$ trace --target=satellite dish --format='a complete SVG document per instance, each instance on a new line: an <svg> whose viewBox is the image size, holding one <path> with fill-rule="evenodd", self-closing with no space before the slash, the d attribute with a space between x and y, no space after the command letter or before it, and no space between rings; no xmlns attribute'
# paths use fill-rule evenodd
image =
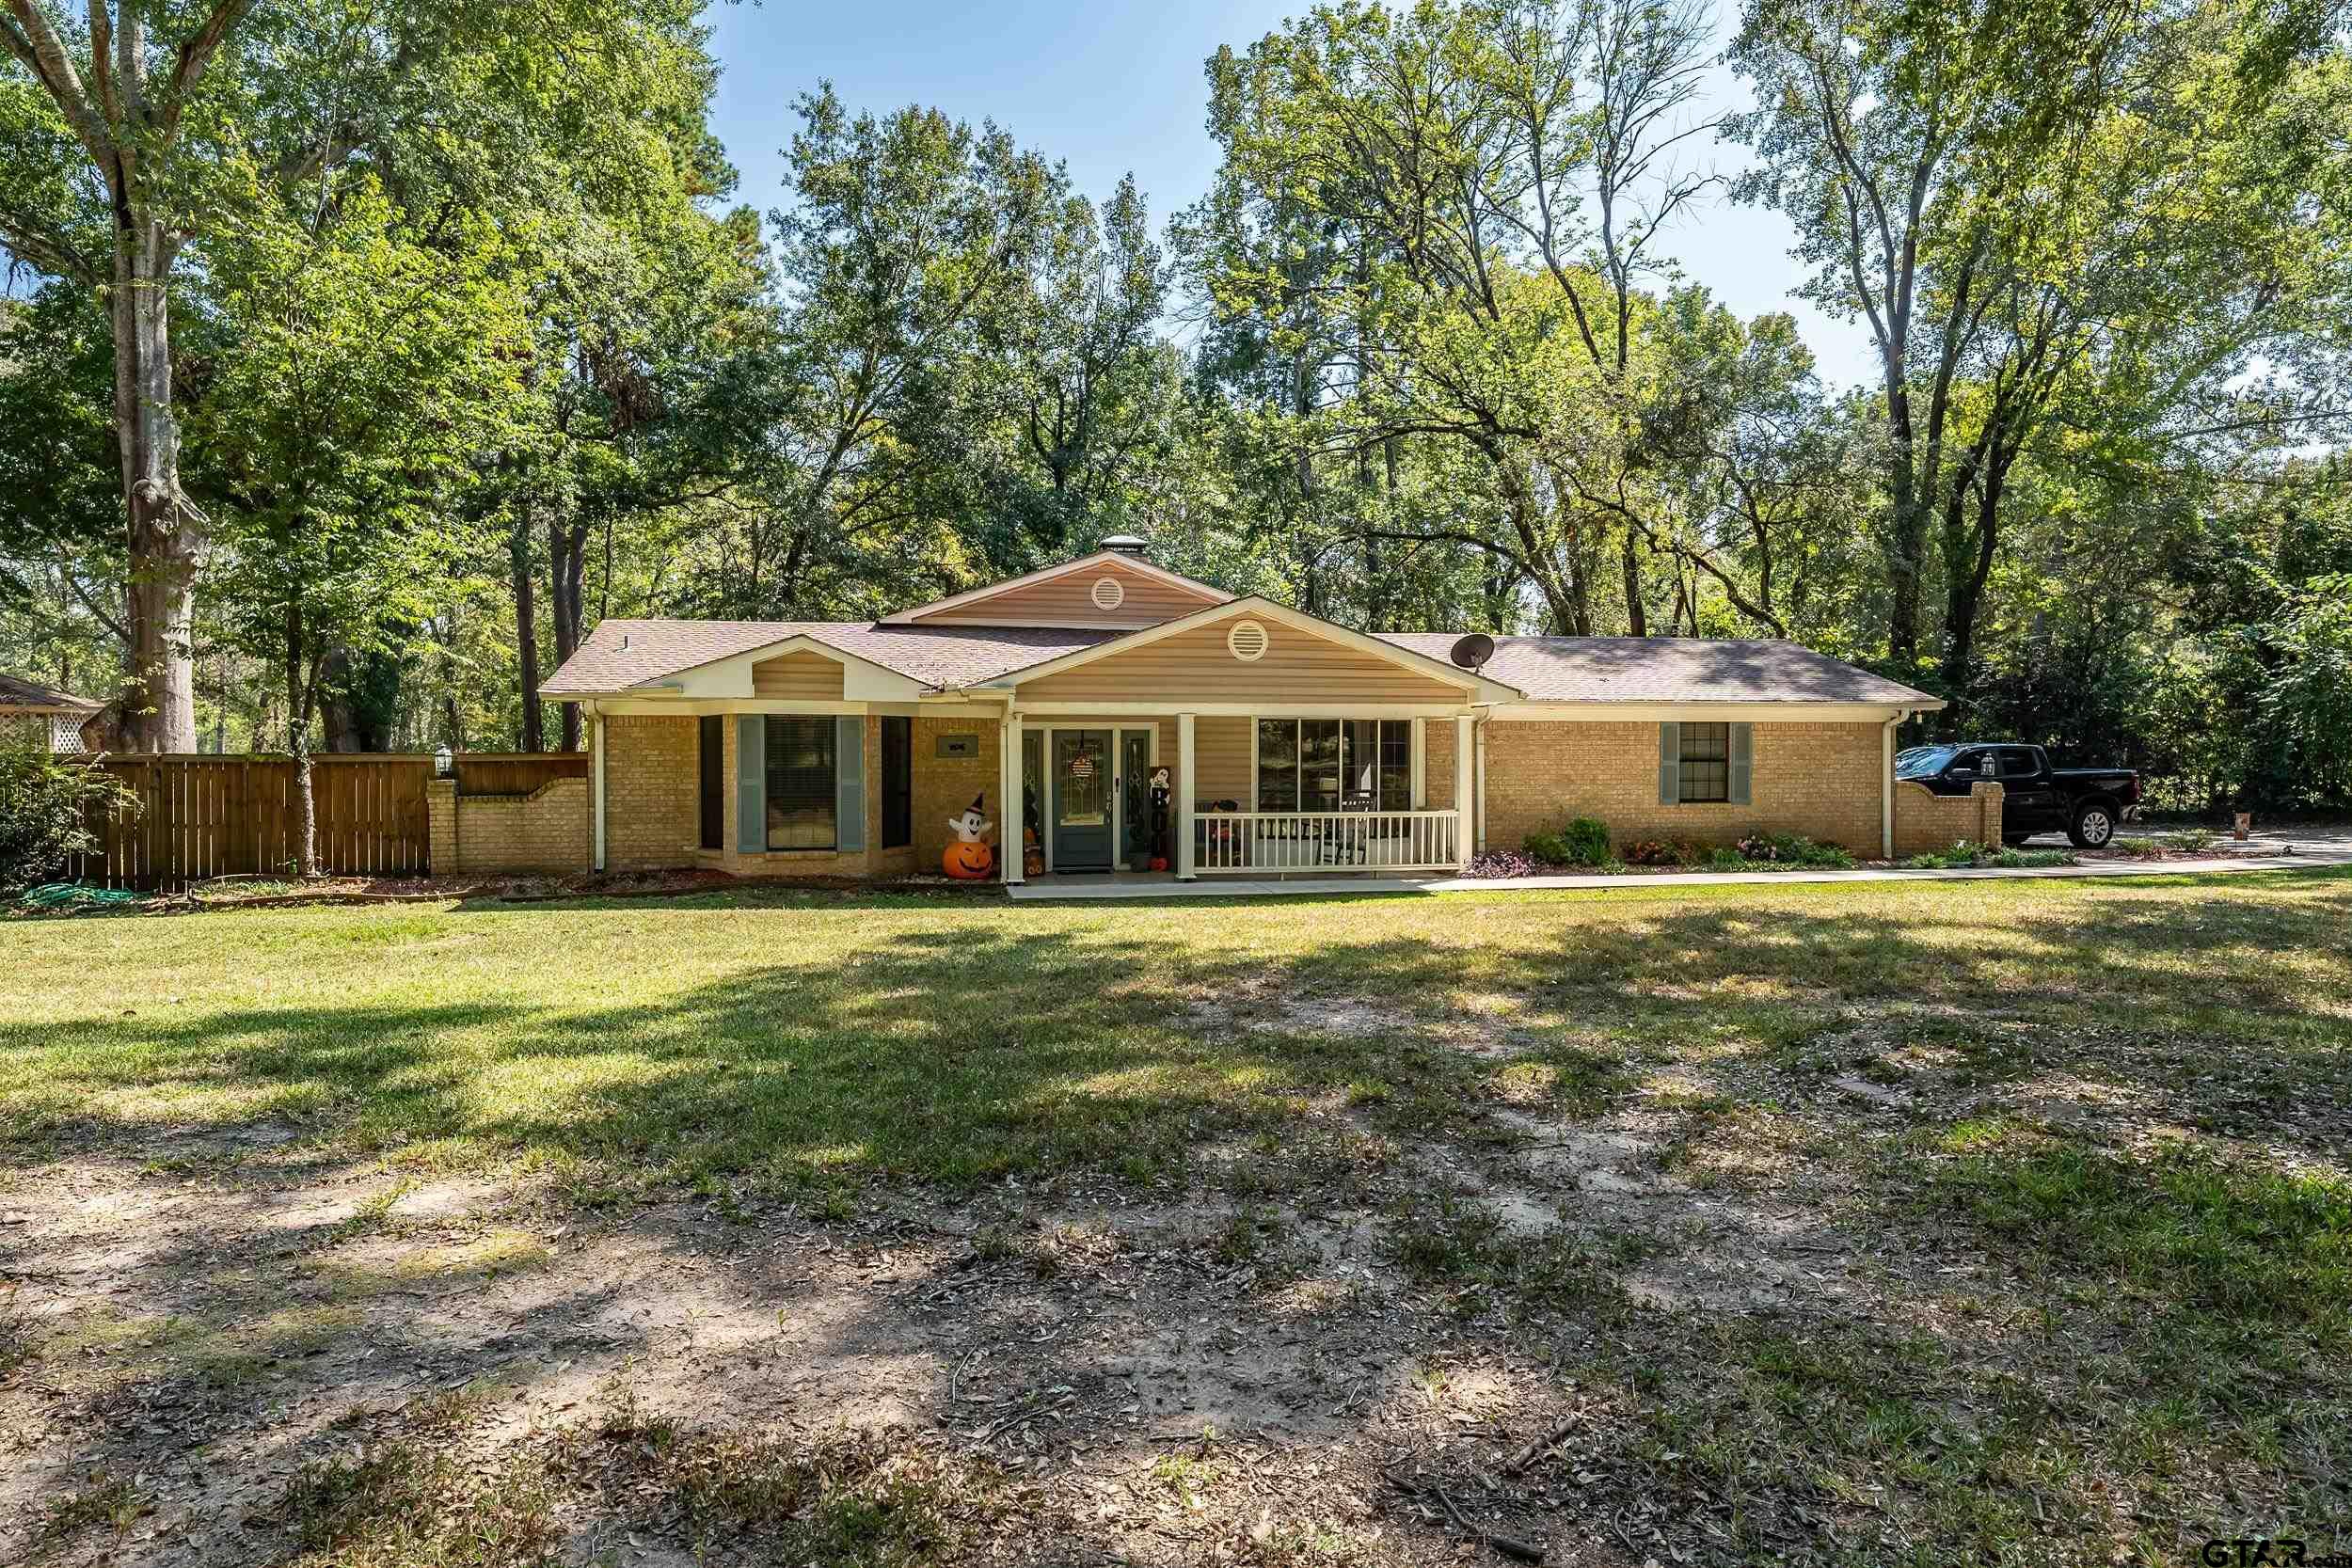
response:
<svg viewBox="0 0 2352 1568"><path fill-rule="evenodd" d="M1454 643L1450 654L1451 661L1458 667L1477 673L1492 657L1495 651L1494 638L1486 634L1474 633L1463 637Z"/></svg>

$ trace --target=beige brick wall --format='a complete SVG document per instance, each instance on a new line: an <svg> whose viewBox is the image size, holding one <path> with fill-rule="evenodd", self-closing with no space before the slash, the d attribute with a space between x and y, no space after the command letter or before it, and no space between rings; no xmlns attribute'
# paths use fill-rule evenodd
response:
<svg viewBox="0 0 2352 1568"><path fill-rule="evenodd" d="M1456 722L1453 720L1432 719L1421 725L1425 749L1423 810L1450 810L1454 805Z"/></svg>
<svg viewBox="0 0 2352 1568"><path fill-rule="evenodd" d="M1899 858L1945 849L1961 839L1988 846L2000 844L2005 789L1998 782L1978 782L1968 797L1941 796L1916 782L1899 781L1896 789L1895 850Z"/></svg>
<svg viewBox="0 0 2352 1568"><path fill-rule="evenodd" d="M993 826L986 836L992 843L1019 842L1019 802L1000 800L1001 725L993 718L916 718L913 727L913 866L917 872L933 873L941 869L946 845L954 836L946 823L968 808L976 795L984 795L983 811ZM977 752L970 757L944 758L937 755L937 739L944 735L977 736Z"/></svg>
<svg viewBox="0 0 2352 1568"><path fill-rule="evenodd" d="M453 779L429 778L425 788L428 817L428 867L435 876L454 876L462 873L458 847L455 783Z"/></svg>
<svg viewBox="0 0 2352 1568"><path fill-rule="evenodd" d="M1724 845L1752 831L1797 832L1875 859L1881 851L1882 725L1875 723L1755 723L1751 804L1658 802L1659 727L1656 722L1498 721L1486 725L1486 843L1488 849L1518 849L1530 832L1556 831L1572 817L1590 816L1608 823L1614 842L1669 838ZM1431 805L1441 806L1452 781L1452 726L1431 723L1428 772Z"/></svg>
<svg viewBox="0 0 2352 1568"><path fill-rule="evenodd" d="M465 876L538 873L568 875L587 870L592 854L589 782L581 777L552 780L529 796L458 796L453 781L433 780L427 785L431 864L436 876Z"/></svg>
<svg viewBox="0 0 2352 1568"><path fill-rule="evenodd" d="M605 718L606 867L615 871L686 867L697 864L700 830L698 793L699 737L697 719L691 715L617 715Z"/></svg>

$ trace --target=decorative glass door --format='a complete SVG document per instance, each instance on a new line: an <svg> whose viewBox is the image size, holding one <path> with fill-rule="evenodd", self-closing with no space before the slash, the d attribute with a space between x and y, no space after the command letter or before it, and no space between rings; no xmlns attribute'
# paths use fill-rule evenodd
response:
<svg viewBox="0 0 2352 1568"><path fill-rule="evenodd" d="M1113 775L1110 730L1056 730L1052 738L1054 869L1057 871L1110 870L1113 863Z"/></svg>
<svg viewBox="0 0 2352 1568"><path fill-rule="evenodd" d="M1150 790L1152 731L1141 729L1122 729L1120 734L1119 750L1120 763L1121 862L1128 871L1148 870L1153 839Z"/></svg>

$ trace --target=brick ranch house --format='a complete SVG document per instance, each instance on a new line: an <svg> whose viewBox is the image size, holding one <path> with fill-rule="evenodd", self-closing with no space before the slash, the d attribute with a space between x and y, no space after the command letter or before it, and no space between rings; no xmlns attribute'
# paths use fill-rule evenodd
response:
<svg viewBox="0 0 2352 1568"><path fill-rule="evenodd" d="M1147 868L1155 847L1150 777L1169 770L1166 874L1184 879L1231 873L1451 871L1486 846L1509 849L1580 815L1601 818L1618 841L1670 837L1722 844L1756 830L1799 832L1872 857L1984 832L1986 800L1940 800L1892 777L1895 726L1936 699L1788 642L1502 636L1482 669L1454 664L1453 634L1361 633L1256 597L1240 597L1152 563L1138 540L1120 538L1085 558L866 623L606 620L541 689L582 706L591 733L589 778L563 819L596 870L703 867L753 876L892 877L939 868L956 816L979 799L1005 881L1024 880L1022 825L1035 825L1049 875Z"/></svg>

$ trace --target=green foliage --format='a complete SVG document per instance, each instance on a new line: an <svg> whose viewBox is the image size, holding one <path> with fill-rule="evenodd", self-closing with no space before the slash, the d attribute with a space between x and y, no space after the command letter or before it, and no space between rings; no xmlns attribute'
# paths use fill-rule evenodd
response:
<svg viewBox="0 0 2352 1568"><path fill-rule="evenodd" d="M87 762L63 760L29 741L11 739L0 743L0 888L19 888L40 882L58 872L72 857L98 848L101 843L89 825L110 812L136 810L136 799L103 768Z"/></svg>
<svg viewBox="0 0 2352 1568"><path fill-rule="evenodd" d="M1698 863L1706 853L1702 847L1682 840L1637 840L1626 844L1620 850L1622 858L1628 864L1639 866L1670 867L1688 866Z"/></svg>
<svg viewBox="0 0 2352 1568"><path fill-rule="evenodd" d="M2072 851L2054 849L2030 850L2015 847L1993 847L1961 839L1943 850L1921 853L1898 863L1904 869L2043 868L2078 863Z"/></svg>
<svg viewBox="0 0 2352 1568"><path fill-rule="evenodd" d="M1596 818L1582 817L1572 819L1561 832L1530 834L1523 845L1527 854L1535 860L1556 865L1598 866L1610 858L1611 840L1607 825Z"/></svg>
<svg viewBox="0 0 2352 1568"><path fill-rule="evenodd" d="M1856 863L1851 854L1840 846L1817 842L1802 834L1776 832L1745 835L1737 842L1737 854L1751 863L1837 868L1851 868Z"/></svg>

